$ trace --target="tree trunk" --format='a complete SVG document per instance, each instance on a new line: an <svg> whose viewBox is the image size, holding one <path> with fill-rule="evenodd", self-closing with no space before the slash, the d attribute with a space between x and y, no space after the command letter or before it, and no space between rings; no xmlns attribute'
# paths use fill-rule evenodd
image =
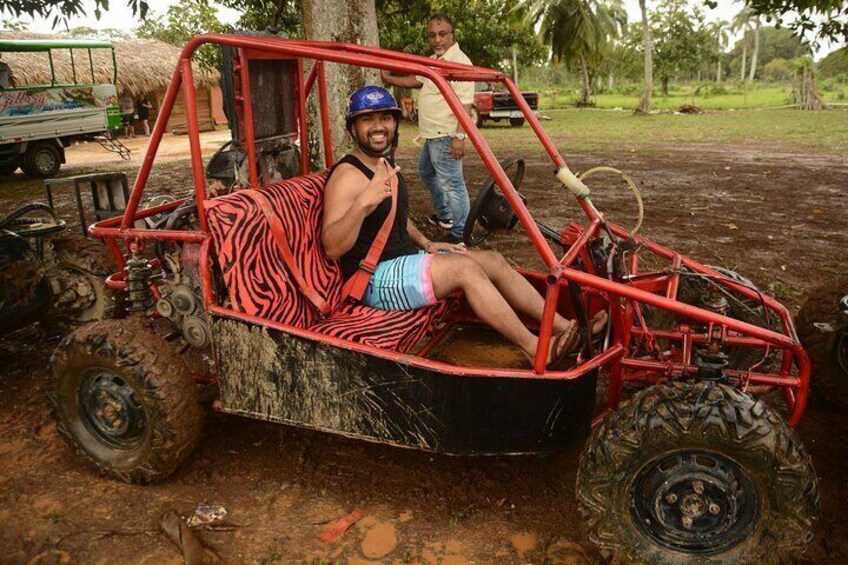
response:
<svg viewBox="0 0 848 565"><path fill-rule="evenodd" d="M817 91L814 71L808 67L804 67L796 78L795 89L794 93L798 109L805 110L820 110L825 107Z"/></svg>
<svg viewBox="0 0 848 565"><path fill-rule="evenodd" d="M661 79L661 87L663 96L668 96L669 94L668 89L669 77L665 76L664 75Z"/></svg>
<svg viewBox="0 0 848 565"><path fill-rule="evenodd" d="M741 81L745 82L746 78L746 69L747 51L748 41L747 32L745 32L743 36L743 46L741 66Z"/></svg>
<svg viewBox="0 0 848 565"><path fill-rule="evenodd" d="M513 81L517 86L519 83L519 74L517 58L517 50L515 45L512 45Z"/></svg>
<svg viewBox="0 0 848 565"><path fill-rule="evenodd" d="M634 113L640 113L649 114L651 110L651 101L653 84L652 45L651 33L648 21L647 10L646 6L647 0L639 0L643 30L644 66L644 88L642 96Z"/></svg>
<svg viewBox="0 0 848 565"><path fill-rule="evenodd" d="M760 29L760 22L758 18L755 23L754 34L754 43L752 55L751 60L750 70L750 74L747 80L750 82L754 80L758 59L759 48L760 40L759 27Z"/></svg>
<svg viewBox="0 0 848 565"><path fill-rule="evenodd" d="M379 44L375 5L375 0L311 0L302 4L303 27L306 39L323 40L365 45L378 46ZM367 84L380 84L379 71L360 67L327 63L326 68L328 99L328 111L333 141L334 153L337 159L350 149L350 140L345 129L346 100L352 91ZM321 126L311 117L311 130L316 136ZM309 99L317 98L314 93Z"/></svg>
<svg viewBox="0 0 848 565"><path fill-rule="evenodd" d="M717 62L717 75L716 82L719 83L722 81L722 63L721 58L720 56Z"/></svg>
<svg viewBox="0 0 848 565"><path fill-rule="evenodd" d="M591 90L590 78L589 75L587 62L584 55L580 54L580 61L582 81L583 84L580 107L584 107L589 105L589 101Z"/></svg>

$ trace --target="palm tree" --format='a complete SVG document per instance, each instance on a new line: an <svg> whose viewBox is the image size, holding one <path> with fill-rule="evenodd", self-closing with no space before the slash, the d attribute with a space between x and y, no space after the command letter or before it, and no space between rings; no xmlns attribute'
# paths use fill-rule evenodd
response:
<svg viewBox="0 0 848 565"><path fill-rule="evenodd" d="M711 23L709 27L709 31L710 35L714 41L713 47L715 48L715 53L717 61L717 65L716 82L722 82L722 57L724 50L728 43L729 36L728 31L728 22L724 20L718 20Z"/></svg>
<svg viewBox="0 0 848 565"><path fill-rule="evenodd" d="M509 29L518 32L526 25L529 17L529 12L530 8L529 4L522 2L516 2L506 15L506 24ZM517 85L519 82L518 59L518 49L514 43L511 49L512 60L513 82Z"/></svg>
<svg viewBox="0 0 848 565"><path fill-rule="evenodd" d="M588 105L591 92L590 68L599 64L612 41L620 35L626 22L626 14L621 0L612 0L603 4L595 0L556 0L550 1L534 0L530 14L530 22L540 22L540 29L539 33L542 43L550 47L553 63L565 63L570 69L572 65L579 65L583 85L580 105Z"/></svg>
<svg viewBox="0 0 848 565"><path fill-rule="evenodd" d="M643 45L644 53L644 89L638 105L635 111L637 113L649 114L651 110L651 103L653 84L653 53L651 31L648 19L647 4L646 0L639 0L642 24Z"/></svg>
<svg viewBox="0 0 848 565"><path fill-rule="evenodd" d="M735 33L738 31L743 31L743 46L741 66L741 81L753 80L753 71L750 78L746 78L747 52L751 39L748 33L750 29L754 29L755 52L759 50L759 17L746 5L734 17L731 26L731 31ZM756 54L752 59L752 67L754 67L756 62ZM754 23L756 20L756 29Z"/></svg>
<svg viewBox="0 0 848 565"><path fill-rule="evenodd" d="M760 32L761 21L758 14L754 19L754 24L753 28L754 36L754 43L750 68L750 74L748 78L748 83L754 80L758 60L758 56L760 44Z"/></svg>

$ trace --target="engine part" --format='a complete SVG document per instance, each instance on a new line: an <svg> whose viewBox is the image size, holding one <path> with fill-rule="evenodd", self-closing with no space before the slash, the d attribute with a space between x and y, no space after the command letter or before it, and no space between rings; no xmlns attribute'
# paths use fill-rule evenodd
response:
<svg viewBox="0 0 848 565"><path fill-rule="evenodd" d="M724 371L730 363L729 357L721 349L718 341L712 341L707 347L698 351L696 363L698 367L698 376L701 380L717 382L724 382L726 379Z"/></svg>
<svg viewBox="0 0 848 565"><path fill-rule="evenodd" d="M197 308L197 299L195 294L190 288L183 286L176 286L171 295L171 301L176 309L183 314L188 315L194 314Z"/></svg>
<svg viewBox="0 0 848 565"><path fill-rule="evenodd" d="M149 284L149 280L152 270L146 258L141 257L138 250L133 250L133 255L127 262L127 286L129 302L128 310L135 312L144 311L151 307L153 303L153 294Z"/></svg>
<svg viewBox="0 0 848 565"><path fill-rule="evenodd" d="M183 321L182 328L183 338L193 347L200 349L204 348L209 345L211 336L206 322L201 317L189 315L185 317Z"/></svg>
<svg viewBox="0 0 848 565"><path fill-rule="evenodd" d="M164 298L157 301L156 309L159 314L165 318L171 318L174 313L174 307L170 300Z"/></svg>

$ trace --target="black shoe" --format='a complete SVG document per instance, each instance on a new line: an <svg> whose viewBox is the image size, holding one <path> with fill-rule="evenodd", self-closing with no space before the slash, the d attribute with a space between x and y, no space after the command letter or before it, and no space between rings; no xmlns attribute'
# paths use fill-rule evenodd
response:
<svg viewBox="0 0 848 565"><path fill-rule="evenodd" d="M452 233L448 233L437 241L447 243L454 244L460 244L464 243L463 238L453 235Z"/></svg>
<svg viewBox="0 0 848 565"><path fill-rule="evenodd" d="M443 229L448 230L452 229L454 223L452 219L443 219L439 218L437 214L431 214L427 219L429 223L435 226L441 227Z"/></svg>

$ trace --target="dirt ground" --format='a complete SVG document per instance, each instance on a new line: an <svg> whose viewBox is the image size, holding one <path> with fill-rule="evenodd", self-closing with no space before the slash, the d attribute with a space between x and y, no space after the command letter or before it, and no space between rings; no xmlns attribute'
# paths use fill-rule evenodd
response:
<svg viewBox="0 0 848 565"><path fill-rule="evenodd" d="M209 413L200 447L166 483L150 486L128 485L100 478L80 462L58 436L44 397L48 359L59 338L36 325L0 340L0 563L183 563L179 552L158 529L159 518L169 509L188 517L199 504L222 505L228 511L224 526L198 530L199 536L229 563L421 563L446 565L464 563L603 563L603 559L582 533L573 493L579 450L543 457L499 458L451 458L354 441L326 434ZM843 271L848 263L848 162L782 148L758 146L679 146L630 147L625 145L600 153L566 156L576 171L605 163L629 172L642 188L646 212L642 234L710 264L735 268L797 310L811 288ZM822 508L817 535L802 562L835 563L848 561L848 470L848 417L814 397L799 431L819 473ZM576 206L553 181L549 162L530 158L522 190L536 219L556 228L580 217ZM594 204L627 227L635 222L635 202L622 183L592 182ZM184 195L192 183L186 161L161 163L150 179L151 189ZM520 230L491 238L487 245L508 255L518 265L533 266L533 252ZM415 171L415 151L407 148L399 157L413 189L412 214L421 221L430 210ZM319 537L351 512L361 517L348 531L329 543ZM486 172L477 159L469 159L466 172L473 197ZM71 160L66 175L106 165ZM60 203L63 214L74 214L69 194ZM7 198L1 205L5 211L17 203Z"/></svg>

